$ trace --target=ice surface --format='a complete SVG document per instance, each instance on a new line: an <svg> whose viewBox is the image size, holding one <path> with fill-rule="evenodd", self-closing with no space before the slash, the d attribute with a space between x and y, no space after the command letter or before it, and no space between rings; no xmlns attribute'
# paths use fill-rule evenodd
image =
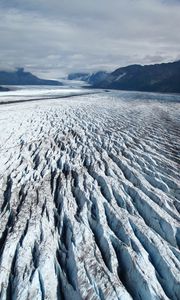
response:
<svg viewBox="0 0 180 300"><path fill-rule="evenodd" d="M94 299L106 300L124 299L150 300L155 299L180 299L180 215L180 175L179 171L180 157L180 96L140 93L112 92L101 94L83 95L66 99L56 99L0 105L0 291L0 299L53 299ZM42 98L56 97L60 90L31 90L11 92L7 98L12 100L36 98L37 94Z"/></svg>
<svg viewBox="0 0 180 300"><path fill-rule="evenodd" d="M0 93L0 104L10 103L17 102L23 102L35 100L56 99L68 97L73 96L90 94L98 92L96 91L74 87L67 87L67 84L66 86L58 87L50 86L52 87L42 86L22 86L10 87L10 91L6 92Z"/></svg>

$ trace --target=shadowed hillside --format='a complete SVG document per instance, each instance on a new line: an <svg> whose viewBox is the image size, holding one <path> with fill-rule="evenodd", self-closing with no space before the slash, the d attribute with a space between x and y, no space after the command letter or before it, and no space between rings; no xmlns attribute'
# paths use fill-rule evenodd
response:
<svg viewBox="0 0 180 300"><path fill-rule="evenodd" d="M24 71L24 69L22 68L20 68L15 71L9 72L11 71L0 71L0 84L3 85L61 85L63 84L58 81L41 79L32 74L32 73Z"/></svg>
<svg viewBox="0 0 180 300"><path fill-rule="evenodd" d="M133 65L125 67L119 68L113 72L108 75L105 79L99 82L94 83L94 87L99 88L106 88L124 90L131 90L153 92L159 92L180 93L180 61L176 62L142 66L140 65Z"/></svg>

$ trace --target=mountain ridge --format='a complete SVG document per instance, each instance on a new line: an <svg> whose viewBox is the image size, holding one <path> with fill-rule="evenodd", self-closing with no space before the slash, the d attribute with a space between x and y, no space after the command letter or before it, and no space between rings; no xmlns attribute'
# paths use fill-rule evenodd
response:
<svg viewBox="0 0 180 300"><path fill-rule="evenodd" d="M175 62L158 64L150 65L139 65L137 64L119 68L111 73L103 80L94 84L93 87L98 88L107 88L111 89L136 91L159 92L163 92L180 93L180 60Z"/></svg>
<svg viewBox="0 0 180 300"><path fill-rule="evenodd" d="M8 71L0 70L0 85L52 85L61 86L64 85L60 82L56 80L50 80L42 79L36 76L29 72L25 71L24 72L24 68L20 68L14 71Z"/></svg>

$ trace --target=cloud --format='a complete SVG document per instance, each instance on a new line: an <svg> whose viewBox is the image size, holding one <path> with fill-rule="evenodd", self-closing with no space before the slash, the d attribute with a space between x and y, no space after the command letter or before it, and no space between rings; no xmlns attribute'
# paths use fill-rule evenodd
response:
<svg viewBox="0 0 180 300"><path fill-rule="evenodd" d="M0 55L0 68L11 68L22 66L35 73L45 77L52 77L57 78L71 71L86 70L94 70L103 69L112 70L117 67L133 63L150 63L173 60L179 57L180 41L179 31L180 25L180 5L179 1L155 0L110 0L60 0L33 0L29 1L19 0L1 0L0 7L0 34L1 38Z"/></svg>

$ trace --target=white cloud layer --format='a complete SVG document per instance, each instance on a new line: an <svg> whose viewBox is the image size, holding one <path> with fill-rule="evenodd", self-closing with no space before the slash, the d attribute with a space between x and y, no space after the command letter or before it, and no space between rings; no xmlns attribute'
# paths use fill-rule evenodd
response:
<svg viewBox="0 0 180 300"><path fill-rule="evenodd" d="M152 63L175 60L180 58L180 37L179 33L180 23L180 1L170 0L88 0L33 0L29 1L19 0L1 0L0 5L0 69L22 66L31 71L44 77L48 77L57 78L72 71L95 70L103 69L112 70L117 67L133 63Z"/></svg>

